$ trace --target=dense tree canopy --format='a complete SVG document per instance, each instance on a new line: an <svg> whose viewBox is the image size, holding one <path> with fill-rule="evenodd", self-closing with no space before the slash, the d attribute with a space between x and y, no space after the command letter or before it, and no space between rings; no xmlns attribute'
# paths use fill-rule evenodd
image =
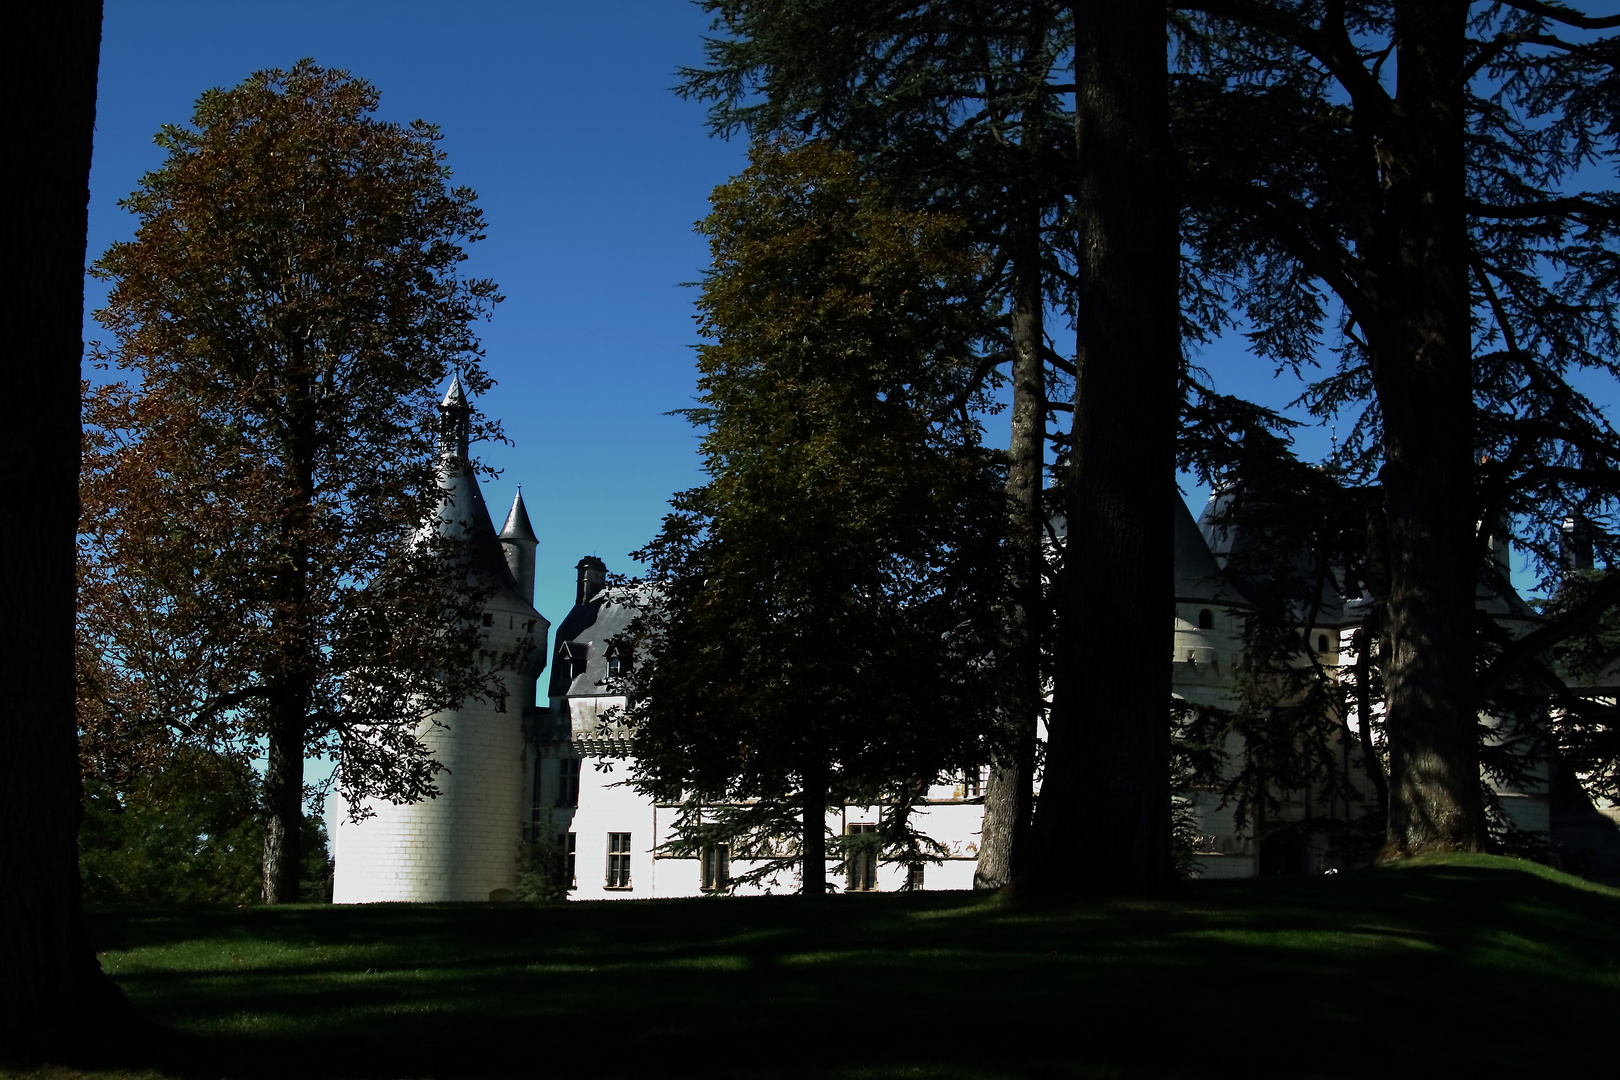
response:
<svg viewBox="0 0 1620 1080"><path fill-rule="evenodd" d="M1533 0L1317 4L1215 0L1175 5L1183 70L1176 82L1176 136L1188 163L1186 241L1197 265L1196 321L1210 327L1246 320L1257 353L1295 368L1314 362L1326 334L1337 332L1338 369L1314 386L1307 400L1321 416L1347 412L1355 421L1342 453L1350 484L1378 480L1382 503L1359 564L1374 571L1357 582L1373 593L1388 714L1391 854L1481 846L1486 825L1479 789L1481 712L1510 682L1541 672L1542 694L1563 692L1538 655L1591 620L1561 619L1510 645L1496 625L1475 620L1476 592L1500 592L1490 542L1516 530L1541 567L1543 585L1557 587L1562 522L1572 514L1588 522L1599 553L1613 559L1620 440L1598 407L1578 390L1582 379L1620 375L1620 324L1613 298L1620 252L1620 204L1612 187L1620 41L1597 33L1620 22ZM1619 578L1596 587L1601 602L1620 594Z"/></svg>
<svg viewBox="0 0 1620 1080"><path fill-rule="evenodd" d="M98 319L115 337L107 356L137 380L100 387L89 396L80 553L82 719L95 746L167 748L175 737L229 755L255 748L267 755L263 894L269 902L297 897L304 755L342 750L338 780L353 806L369 794L402 801L432 795L436 766L417 734L421 719L491 688L476 662L476 595L442 545L413 532L435 507L435 393L454 367L475 394L488 386L470 324L499 299L492 283L461 276L462 245L480 239L483 221L472 190L450 187L436 129L420 120L407 127L376 120L377 94L368 84L307 61L201 95L190 126L165 126L157 139L169 156L123 204L140 219L134 240L114 244L93 267L113 288Z"/></svg>
<svg viewBox="0 0 1620 1080"><path fill-rule="evenodd" d="M756 138L809 132L855 155L866 172L884 183L901 205L947 213L961 220L988 255L966 286L988 301L983 335L991 345L976 378L995 386L1005 370L1011 405L1005 486L1007 519L997 663L1002 673L996 716L1005 744L992 763L976 883L993 888L1011 877L1032 812L1036 719L1042 708L1041 653L1046 631L1043 547L1049 510L1042 498L1048 441L1064 437L1052 420L1074 368L1052 349L1046 330L1047 303L1066 297L1075 235L1066 209L1074 184L1072 124L1064 64L1071 43L1067 7L1049 3L812 0L793 4L714 0L706 4L727 36L709 39L707 67L685 71L682 92L709 101L712 128L727 135L741 127Z"/></svg>
<svg viewBox="0 0 1620 1080"><path fill-rule="evenodd" d="M992 685L993 591L999 512L990 462L978 446L975 333L979 315L961 299L974 270L958 221L893 207L850 155L813 141L798 147L756 143L747 172L715 191L713 213L701 224L714 256L701 298L700 422L707 485L679 495L660 535L639 555L651 563L634 669L622 686L631 694L638 787L663 799L685 799L690 837L727 840L738 858L762 858L762 871L800 861L806 893L824 890L825 809L843 801L886 803L883 835L893 857L926 858L904 820L920 784L983 760L982 717Z"/></svg>

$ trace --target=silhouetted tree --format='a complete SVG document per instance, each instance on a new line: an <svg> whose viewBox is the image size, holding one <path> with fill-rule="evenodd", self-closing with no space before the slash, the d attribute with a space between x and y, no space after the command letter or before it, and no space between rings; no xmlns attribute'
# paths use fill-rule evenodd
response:
<svg viewBox="0 0 1620 1080"><path fill-rule="evenodd" d="M1480 791L1480 710L1577 624L1560 619L1515 642L1482 642L1475 593L1497 571L1488 553L1492 535L1516 525L1546 570L1554 568L1557 528L1571 509L1591 516L1603 554L1613 552L1620 441L1600 411L1571 385L1575 371L1614 376L1620 334L1612 294L1620 210L1613 191L1579 192L1585 165L1614 155L1617 41L1592 33L1620 23L1536 0L1316 4L1213 0L1178 5L1185 75L1177 80L1177 138L1188 162L1189 241L1200 267L1206 322L1219 322L1219 306L1236 299L1260 354L1294 366L1312 362L1322 330L1333 321L1341 333L1340 369L1313 389L1311 403L1323 415L1350 408L1358 419L1344 450L1351 479L1379 479L1383 507L1368 562L1383 567L1380 634L1389 744L1389 855L1480 847L1487 827ZM1620 594L1619 578L1602 586L1607 603Z"/></svg>
<svg viewBox="0 0 1620 1080"><path fill-rule="evenodd" d="M2 17L13 52L0 81L12 110L12 145L28 152L5 170L4 279L0 302L8 329L10 414L0 433L6 465L0 488L8 510L0 536L0 669L7 689L0 707L0 1056L13 1060L60 1055L131 1037L135 1017L117 987L102 973L84 933L76 839L81 813L73 702L74 560L80 431L78 419L84 260L101 20L100 2L77 0L51 5L22 5Z"/></svg>

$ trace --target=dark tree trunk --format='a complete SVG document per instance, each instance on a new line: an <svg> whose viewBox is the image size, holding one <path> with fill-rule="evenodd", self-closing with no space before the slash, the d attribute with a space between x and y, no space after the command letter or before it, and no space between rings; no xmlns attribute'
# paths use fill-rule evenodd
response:
<svg viewBox="0 0 1620 1080"><path fill-rule="evenodd" d="M825 763L813 763L805 768L803 787L803 799L801 891L803 895L819 897L827 893L826 854L826 819L828 772Z"/></svg>
<svg viewBox="0 0 1620 1080"><path fill-rule="evenodd" d="M1068 534L1061 597L1048 754L1035 827L1039 859L1018 880L1036 891L1153 892L1170 884L1169 687L1173 601L1172 552L1165 500L1173 495L1173 455L1179 366L1177 205L1168 135L1166 36L1163 9L1093 0L1075 5L1076 134L1079 164L1077 219L1082 244L1076 292L1078 328L1073 460L1067 502Z"/></svg>
<svg viewBox="0 0 1620 1080"><path fill-rule="evenodd" d="M1373 738L1371 677L1373 641L1377 638L1370 625L1363 625L1354 632L1354 648L1356 652L1354 671L1354 689L1359 725L1359 741L1365 769L1375 788L1378 813L1387 817L1389 802L1388 784L1383 765Z"/></svg>
<svg viewBox="0 0 1620 1080"><path fill-rule="evenodd" d="M288 709L291 714L274 725L269 738L264 792L265 826L262 871L262 893L266 905L299 900L304 758L303 709Z"/></svg>
<svg viewBox="0 0 1620 1080"><path fill-rule="evenodd" d="M998 889L1014 879L1020 868L1032 816L1037 714L1041 706L1039 613L1042 606L1042 553L1041 484L1045 444L1045 400L1043 345L1043 295L1039 256L1040 207L1031 196L1020 210L1014 276L1012 387L1013 395L1008 474L1005 487L1008 506L1008 581L1002 633L1002 696L997 710L1003 748L991 763L974 884L975 889Z"/></svg>
<svg viewBox="0 0 1620 1080"><path fill-rule="evenodd" d="M13 5L0 22L11 45L2 83L11 118L4 218L4 280L0 295L8 342L9 416L0 429L0 494L7 516L0 534L0 736L0 1055L13 1060L81 1053L108 1037L125 1037L135 1018L119 990L101 971L85 936L76 843L82 805L76 741L74 640L81 338L88 190L101 20L101 3L65 0L61 3Z"/></svg>
<svg viewBox="0 0 1620 1080"><path fill-rule="evenodd" d="M1472 384L1465 203L1465 103L1461 81L1468 5L1460 0L1408 0L1397 5L1398 79L1395 104L1379 144L1382 171L1382 220L1376 234L1364 237L1365 289L1376 319L1368 331L1376 392L1383 418L1385 462L1382 472L1389 554L1388 633L1390 648L1385 667L1391 798L1386 856L1399 857L1434 850L1480 850L1485 838L1479 774L1473 617L1476 570L1474 534Z"/></svg>

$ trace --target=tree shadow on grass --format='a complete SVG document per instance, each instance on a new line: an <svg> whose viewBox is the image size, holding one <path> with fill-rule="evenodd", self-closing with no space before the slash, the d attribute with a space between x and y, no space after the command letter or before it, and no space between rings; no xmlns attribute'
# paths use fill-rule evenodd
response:
<svg viewBox="0 0 1620 1080"><path fill-rule="evenodd" d="M1053 904L989 902L969 894L940 894L591 903L545 908L470 905L106 913L96 925L120 983L152 1018L183 1032L148 1060L174 1076L496 1077L547 1074L610 1076L1358 1076L1390 1069L1547 1076L1598 1066L1620 995L1620 896L1491 860L1479 865L1440 864L1300 880L1193 884L1171 899Z"/></svg>

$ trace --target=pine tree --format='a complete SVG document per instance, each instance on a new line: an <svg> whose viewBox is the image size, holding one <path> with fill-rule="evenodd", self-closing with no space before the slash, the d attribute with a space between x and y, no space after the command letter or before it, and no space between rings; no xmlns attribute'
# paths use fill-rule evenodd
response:
<svg viewBox="0 0 1620 1080"><path fill-rule="evenodd" d="M1591 516L1603 554L1614 551L1616 434L1594 404L1573 388L1578 372L1614 377L1620 330L1612 300L1620 207L1612 190L1580 191L1591 166L1614 158L1618 42L1593 33L1620 23L1536 0L1316 4L1212 0L1178 5L1183 64L1176 91L1176 134L1188 162L1189 240L1213 309L1235 298L1261 355L1297 366L1310 363L1326 327L1340 331L1339 369L1312 390L1310 401L1322 416L1350 409L1356 423L1344 451L1352 480L1379 480L1382 506L1369 563L1385 567L1381 655L1390 754L1388 855L1481 847L1487 822L1480 792L1480 710L1579 624L1560 619L1515 642L1480 642L1475 591L1492 587L1491 535L1516 528L1552 580L1559 524L1572 510ZM1620 595L1620 580L1602 587L1605 603Z"/></svg>
<svg viewBox="0 0 1620 1080"><path fill-rule="evenodd" d="M1001 736L992 763L976 885L996 888L1012 878L1032 813L1037 717L1043 708L1041 653L1048 629L1043 546L1050 507L1043 504L1043 479L1050 424L1073 366L1049 346L1046 309L1067 291L1075 235L1065 207L1073 186L1073 144L1062 69L1070 46L1067 8L1047 2L1006 3L977 1L863 3L832 0L785 4L714 0L706 5L727 35L709 40L707 68L685 71L682 92L711 102L711 124L719 134L744 129L755 138L810 133L856 155L865 171L885 184L901 205L946 213L967 222L974 240L993 254L977 279L963 284L991 302L986 335L996 343L974 385L996 384L1004 367L1010 384L1010 429L1005 486L1007 514L1001 639L996 652L1004 680L995 713Z"/></svg>
<svg viewBox="0 0 1620 1080"><path fill-rule="evenodd" d="M974 765L985 751L981 720L996 675L988 661L995 630L985 595L994 588L998 509L989 462L978 446L972 385L979 313L962 303L963 281L977 272L957 221L891 206L850 155L812 141L797 147L756 143L748 170L714 192L712 214L702 224L714 257L702 286L699 421L707 484L678 496L659 536L638 555L652 566L639 601L648 609L633 628L635 665L622 684L634 729L636 786L660 800L683 801L687 849L723 839L736 859L761 860L755 878L798 863L807 895L825 890L827 807L848 802L885 805L880 842L890 857L915 861L935 855L906 821L918 791L946 772Z"/></svg>

